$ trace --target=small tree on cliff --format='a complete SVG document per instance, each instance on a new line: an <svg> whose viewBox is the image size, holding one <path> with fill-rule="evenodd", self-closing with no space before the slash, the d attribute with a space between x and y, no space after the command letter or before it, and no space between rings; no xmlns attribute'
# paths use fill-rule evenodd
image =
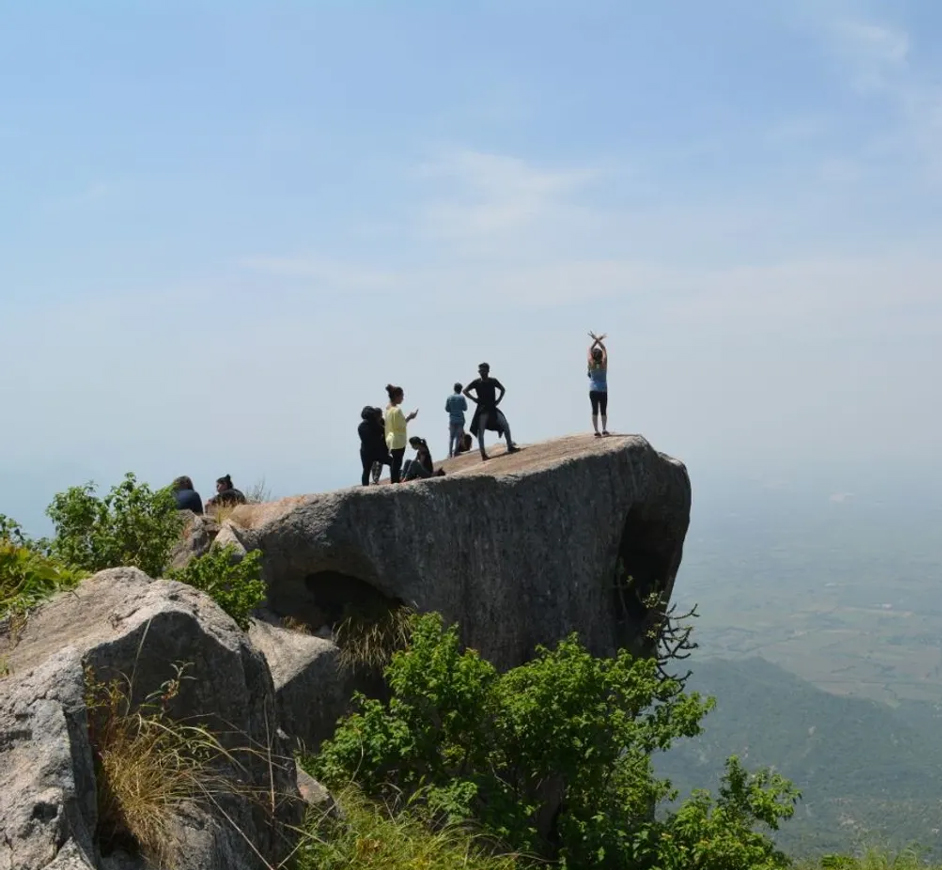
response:
<svg viewBox="0 0 942 870"><path fill-rule="evenodd" d="M73 487L55 496L47 511L55 527L55 537L46 543L50 554L65 563L91 572L119 566L136 566L154 578L160 576L166 569L174 546L179 539L183 523L170 489L153 490L145 483L138 483L133 472L129 474L104 497L99 499L92 483Z"/></svg>
<svg viewBox="0 0 942 870"><path fill-rule="evenodd" d="M439 616L417 618L408 649L395 654L385 673L392 694L387 704L357 696L358 711L346 719L313 763L317 774L330 786L355 781L369 794L393 805L423 806L433 821L475 822L491 836L514 849L549 856L568 868L701 868L705 870L786 866L768 838L752 829L757 822L772 824L791 814L796 793L786 781L763 774L754 779L733 762L717 806L700 794L664 822L652 819L652 806L673 795L669 782L655 779L650 759L654 751L667 749L675 738L695 735L713 702L685 692L677 681L659 677L657 661L632 658L626 651L611 659L594 658L571 636L554 649L538 648L535 660L501 675L474 651L461 649L456 626L445 628ZM749 863L729 863L729 857L748 857ZM722 848L700 841L707 835Z"/></svg>

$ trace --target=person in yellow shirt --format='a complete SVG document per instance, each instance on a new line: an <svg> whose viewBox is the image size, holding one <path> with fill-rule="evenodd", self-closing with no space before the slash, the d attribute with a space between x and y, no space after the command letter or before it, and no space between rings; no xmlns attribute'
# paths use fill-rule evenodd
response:
<svg viewBox="0 0 942 870"><path fill-rule="evenodd" d="M388 384L386 388L389 400L385 413L385 433L386 443L392 458L390 469L390 479L393 484L400 482L403 459L408 442L407 429L407 424L417 416L418 409L405 416L400 406L404 398L404 391L402 387Z"/></svg>

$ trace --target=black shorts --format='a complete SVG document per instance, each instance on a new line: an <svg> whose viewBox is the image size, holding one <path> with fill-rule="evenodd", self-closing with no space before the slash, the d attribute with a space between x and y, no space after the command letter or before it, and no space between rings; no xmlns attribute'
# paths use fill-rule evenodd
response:
<svg viewBox="0 0 942 870"><path fill-rule="evenodd" d="M590 391L589 395L592 407L592 413L594 417L599 414L607 416L607 391Z"/></svg>

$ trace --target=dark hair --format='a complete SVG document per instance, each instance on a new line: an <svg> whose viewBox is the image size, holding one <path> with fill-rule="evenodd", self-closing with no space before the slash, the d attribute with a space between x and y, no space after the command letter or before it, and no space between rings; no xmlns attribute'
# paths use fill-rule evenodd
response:
<svg viewBox="0 0 942 870"><path fill-rule="evenodd" d="M171 485L171 489L174 491L189 490L194 490L194 486L190 477L186 476L180 476L175 479Z"/></svg>
<svg viewBox="0 0 942 870"><path fill-rule="evenodd" d="M462 390L462 385L459 381L454 384L454 391L459 394Z"/></svg>
<svg viewBox="0 0 942 870"><path fill-rule="evenodd" d="M401 386L397 386L390 384L386 384L386 390L390 400L391 400L397 395L403 393L403 389Z"/></svg>
<svg viewBox="0 0 942 870"><path fill-rule="evenodd" d="M490 368L489 364L487 362L483 362L478 366L479 370L481 369L485 369L489 370Z"/></svg>
<svg viewBox="0 0 942 870"><path fill-rule="evenodd" d="M591 355L595 359L599 359L603 357L603 352L600 347L596 347L592 349Z"/></svg>
<svg viewBox="0 0 942 870"><path fill-rule="evenodd" d="M376 409L371 406L365 406L361 412L361 419L365 420L369 420L375 415Z"/></svg>
<svg viewBox="0 0 942 870"><path fill-rule="evenodd" d="M233 488L231 477L229 474L224 476L217 479L217 485L223 485L229 488Z"/></svg>

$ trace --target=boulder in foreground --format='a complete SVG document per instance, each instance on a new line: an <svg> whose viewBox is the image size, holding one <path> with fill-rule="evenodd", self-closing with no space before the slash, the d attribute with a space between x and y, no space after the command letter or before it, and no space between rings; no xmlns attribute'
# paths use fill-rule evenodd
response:
<svg viewBox="0 0 942 870"><path fill-rule="evenodd" d="M181 583L151 579L136 569L112 569L93 576L68 593L55 597L32 616L19 638L0 638L0 649L13 673L4 680L0 727L0 861L19 870L88 865L95 868L143 866L141 859L116 854L100 855L93 837L97 826L96 787L84 702L84 668L89 668L98 681L128 678L135 702L150 696L175 676L174 664L188 665L170 711L174 719L201 723L213 730L238 763L224 773L239 782L239 791L216 794L214 810L195 804L175 825L171 848L176 870L216 870L265 867L255 850L273 866L290 851L293 838L287 826L298 823L301 810L294 765L278 735L274 687L265 661L234 623L209 597Z"/></svg>

